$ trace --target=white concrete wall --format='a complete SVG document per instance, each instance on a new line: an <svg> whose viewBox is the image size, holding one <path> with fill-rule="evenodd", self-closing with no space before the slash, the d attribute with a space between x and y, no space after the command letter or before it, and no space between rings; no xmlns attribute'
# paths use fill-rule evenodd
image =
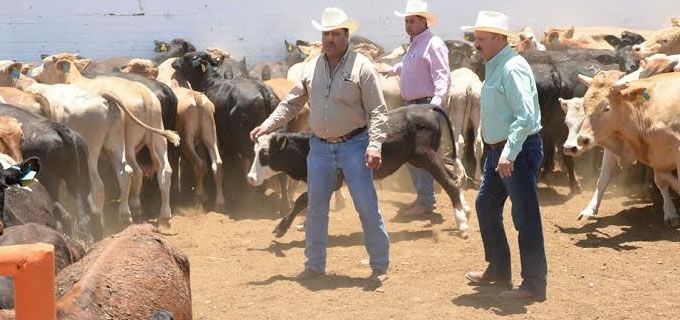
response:
<svg viewBox="0 0 680 320"><path fill-rule="evenodd" d="M338 5L362 23L358 34L374 40L390 49L407 40L403 30L403 21L392 14L394 10L403 10L405 0L220 0L0 0L0 59L15 59L25 61L36 61L39 54L69 51L95 58L118 56L152 57L153 39L169 40L175 37L184 37L200 48L215 46L223 47L237 57L246 56L250 63L260 60L280 59L284 52L283 40L307 39L316 40L320 35L310 24L310 19L318 19L324 7ZM467 1L431 0L429 5L439 17L440 23L434 27L435 32L447 40L460 38L459 25L473 24L478 10L496 10L509 14L513 28L517 30L528 24L538 32L549 26L574 25L587 26L622 26L645 29L657 29L667 27L672 16L680 16L680 2L676 0L648 0L643 2L627 0L585 0L551 1L519 0L514 1L484 0ZM132 14L145 13L138 16Z"/></svg>

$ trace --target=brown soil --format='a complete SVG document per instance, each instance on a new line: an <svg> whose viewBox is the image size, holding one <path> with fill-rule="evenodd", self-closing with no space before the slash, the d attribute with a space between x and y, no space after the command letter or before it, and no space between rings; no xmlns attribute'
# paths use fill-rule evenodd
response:
<svg viewBox="0 0 680 320"><path fill-rule="evenodd" d="M301 283L293 277L303 269L304 233L292 229L282 239L275 239L271 233L280 216L264 205L226 215L186 210L172 219L173 227L179 234L166 237L190 257L194 319L468 319L509 317L536 319L653 319L676 318L680 313L680 231L667 229L663 224L661 207L612 187L604 200L597 221L577 222L578 213L590 199L592 185L584 185L585 192L570 198L566 186L548 187L542 182L539 186L549 270L548 300L543 303L516 303L499 300L497 290L468 286L464 278L465 272L484 268L483 251L475 213L471 217L471 233L468 240L454 236L451 204L443 193L438 195L436 214L420 219L405 219L397 215L399 207L413 200L414 194L379 190L381 207L391 238L391 266L388 279L380 288L366 278L370 273L359 220L351 204L345 209L331 213L327 277ZM505 210L506 228L512 249L514 284L521 282L516 236L507 204ZM464 196L473 209L476 191L467 189Z"/></svg>

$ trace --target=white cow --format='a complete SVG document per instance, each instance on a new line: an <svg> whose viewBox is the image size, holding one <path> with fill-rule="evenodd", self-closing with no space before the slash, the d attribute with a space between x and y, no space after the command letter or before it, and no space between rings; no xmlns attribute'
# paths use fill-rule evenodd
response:
<svg viewBox="0 0 680 320"><path fill-rule="evenodd" d="M458 159L463 159L465 148L465 135L471 125L474 132L474 142L473 146L476 165L474 177L476 182L481 180L481 160L483 152L483 142L481 137L480 116L480 102L482 83L478 76L471 70L467 68L459 68L451 72L451 84L448 96L447 109L453 123L456 149Z"/></svg>

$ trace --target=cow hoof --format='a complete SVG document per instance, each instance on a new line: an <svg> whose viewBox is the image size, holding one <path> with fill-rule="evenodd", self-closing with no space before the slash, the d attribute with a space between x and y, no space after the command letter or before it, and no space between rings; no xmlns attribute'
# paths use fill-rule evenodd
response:
<svg viewBox="0 0 680 320"><path fill-rule="evenodd" d="M274 233L276 238L280 238L284 236L287 232L290 226L292 221L288 221L290 220L283 218L279 224L278 224L273 232Z"/></svg>
<svg viewBox="0 0 680 320"><path fill-rule="evenodd" d="M170 218L159 218L157 223L159 227L170 228L171 228Z"/></svg>
<svg viewBox="0 0 680 320"><path fill-rule="evenodd" d="M459 235L460 237L460 238L464 239L468 239L469 237L469 230L463 230L465 231L460 231Z"/></svg>
<svg viewBox="0 0 680 320"><path fill-rule="evenodd" d="M586 208L580 213L577 219L577 220L581 221L582 220L590 220L595 219L596 211L590 208Z"/></svg>
<svg viewBox="0 0 680 320"><path fill-rule="evenodd" d="M0 223L0 235L3 235L4 233L4 225L1 221Z"/></svg>
<svg viewBox="0 0 680 320"><path fill-rule="evenodd" d="M300 232L303 232L305 228L304 229L304 224L299 224L296 226L296 230Z"/></svg>
<svg viewBox="0 0 680 320"><path fill-rule="evenodd" d="M575 184L570 187L570 192L573 196L574 195L582 193L582 189L580 185L581 184Z"/></svg>

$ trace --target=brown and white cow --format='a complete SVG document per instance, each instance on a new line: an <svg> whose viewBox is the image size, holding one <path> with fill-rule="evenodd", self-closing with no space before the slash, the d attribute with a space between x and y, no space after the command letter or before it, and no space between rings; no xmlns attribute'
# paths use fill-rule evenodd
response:
<svg viewBox="0 0 680 320"><path fill-rule="evenodd" d="M201 203L204 199L205 195L204 179L208 175L203 160L196 152L196 142L203 143L210 157L210 169L213 175L216 190L215 207L221 210L225 204L223 189L222 160L218 150L216 130L214 116L215 108L212 102L202 93L189 89L181 87L177 84L170 81L164 84L169 86L177 97L178 101L177 108L177 128L181 138L180 148L184 157L190 160L195 172L196 182L196 196ZM153 61L142 59L134 59L121 69L122 72L139 74L149 78L155 79L159 73L158 68ZM175 77L170 74L170 78ZM172 58L167 61L176 59Z"/></svg>
<svg viewBox="0 0 680 320"><path fill-rule="evenodd" d="M671 54L680 54L680 19L674 18L672 21L672 26L668 28L657 31L650 37L645 37L646 41L633 47L633 56L638 59L642 59L658 53Z"/></svg>
<svg viewBox="0 0 680 320"><path fill-rule="evenodd" d="M89 64L89 59L83 59L73 54L61 54L46 57L43 61L43 65L34 69L35 79L40 82L50 84L65 83L75 85L95 95L105 96L119 106L125 115L125 146L127 160L132 168L132 181L130 191L130 206L137 210L141 209L140 192L144 174L151 175L156 171L161 194L160 221L166 224L171 216L170 201L169 197L172 171L168 159L166 138L175 145L179 145L179 136L174 132L163 129L162 114L160 102L149 88L140 83L116 77L102 76L89 79L83 76L79 70L79 64ZM144 172L136 157L137 151L145 146L150 150L151 164ZM124 220L131 222L131 211L122 212Z"/></svg>
<svg viewBox="0 0 680 320"><path fill-rule="evenodd" d="M79 261L65 268L56 276L57 298L57 315L59 319L80 319L84 320L107 319L133 320L142 319L150 319L157 312L163 310L171 312L177 320L185 320L192 319L192 306L190 282L190 268L187 256L167 241L149 225L131 225L121 233L103 240L94 247Z"/></svg>
<svg viewBox="0 0 680 320"><path fill-rule="evenodd" d="M518 41L514 49L519 53L532 50L545 51L546 49L545 45L544 45L538 41L532 28L527 26L520 31L518 35L519 35L519 43Z"/></svg>
<svg viewBox="0 0 680 320"><path fill-rule="evenodd" d="M579 80L589 87L584 98L585 117L577 138L578 145L586 150L596 145L602 145L616 155L626 164L636 160L654 169L654 180L663 197L664 222L673 226L680 226L680 220L670 196L669 187L680 194L680 181L671 174L680 166L680 89L680 73L666 73L649 78L626 82L618 82L624 73L617 71L604 71L591 78L579 75Z"/></svg>

